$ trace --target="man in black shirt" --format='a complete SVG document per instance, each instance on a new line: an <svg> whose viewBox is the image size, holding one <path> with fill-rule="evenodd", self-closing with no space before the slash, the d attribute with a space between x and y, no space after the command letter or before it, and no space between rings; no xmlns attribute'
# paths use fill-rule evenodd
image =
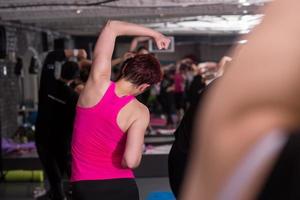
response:
<svg viewBox="0 0 300 200"><path fill-rule="evenodd" d="M55 71L57 67L57 62L63 62L73 55L72 51L66 50L64 51L58 51L50 52L46 58L43 67L41 77L39 93L39 101L38 114L36 124L36 132L35 137L38 154L50 184L50 195L51 199L60 200L65 198L65 196L62 185L62 176L65 172L70 177L70 145L76 106L79 95L68 86L77 75L78 77L79 69L78 63L72 62L65 62L62 66L60 79L55 79Z"/></svg>

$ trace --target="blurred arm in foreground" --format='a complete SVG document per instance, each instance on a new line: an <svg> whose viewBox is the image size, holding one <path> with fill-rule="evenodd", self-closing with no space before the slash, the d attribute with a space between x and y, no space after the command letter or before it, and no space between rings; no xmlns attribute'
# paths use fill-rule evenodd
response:
<svg viewBox="0 0 300 200"><path fill-rule="evenodd" d="M300 125L300 80L298 76L300 72L300 49L299 40L300 26L296 24L299 17L300 1L292 0L279 0L271 3L266 12L266 16L261 25L258 26L248 38L248 44L235 53L232 61L227 72L211 91L207 98L206 104L198 120L200 124L197 132L201 132L194 144L191 163L182 195L180 199L187 200L203 199L207 200L220 199L219 194L226 182L234 172L238 164L251 148L255 144L274 129L290 130ZM239 199L254 199L264 180L274 160L269 158L246 188L242 189Z"/></svg>

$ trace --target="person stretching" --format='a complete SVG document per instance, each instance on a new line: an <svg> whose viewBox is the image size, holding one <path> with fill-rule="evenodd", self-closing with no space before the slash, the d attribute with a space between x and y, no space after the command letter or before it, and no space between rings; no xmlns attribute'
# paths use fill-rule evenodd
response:
<svg viewBox="0 0 300 200"><path fill-rule="evenodd" d="M75 119L72 143L72 173L71 180L73 188L73 200L80 200L98 199L107 200L134 200L139 199L137 186L134 179L134 175L132 169L137 167L141 160L144 134L149 122L149 110L134 98L142 93L150 86L160 81L162 76L160 65L156 58L149 54L145 55L138 55L127 60L122 68L121 75L119 79L115 82L110 81L111 73L111 60L116 38L122 35L135 35L148 36L154 39L157 45L160 49L168 47L170 40L159 32L137 25L119 21L108 21L104 27L98 39L94 52L94 59L89 77L85 87L79 98Z"/></svg>

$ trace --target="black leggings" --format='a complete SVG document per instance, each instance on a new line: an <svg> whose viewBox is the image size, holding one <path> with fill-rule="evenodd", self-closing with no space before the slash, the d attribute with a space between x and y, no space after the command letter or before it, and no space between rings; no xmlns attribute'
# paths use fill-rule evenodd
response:
<svg viewBox="0 0 300 200"><path fill-rule="evenodd" d="M52 199L60 200L65 198L65 194L62 181L63 176L66 174L69 179L71 172L71 165L70 167L71 159L69 146L66 142L65 145L62 138L58 138L55 142L53 138L47 138L36 134L36 145L39 158L43 166L46 175L49 181Z"/></svg>
<svg viewBox="0 0 300 200"><path fill-rule="evenodd" d="M122 179L97 180L92 180L73 182L72 185L72 200L139 200L139 195L137 186L135 180L131 179L124 178Z"/></svg>
<svg viewBox="0 0 300 200"><path fill-rule="evenodd" d="M187 164L188 160L188 155L180 150L175 143L172 146L171 150L168 157L168 164L169 180L170 186L173 193L175 197L178 197L180 192L185 174Z"/></svg>

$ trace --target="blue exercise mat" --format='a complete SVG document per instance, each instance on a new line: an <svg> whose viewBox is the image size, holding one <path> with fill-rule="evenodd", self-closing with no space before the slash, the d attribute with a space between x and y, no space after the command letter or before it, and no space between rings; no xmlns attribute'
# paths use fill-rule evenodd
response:
<svg viewBox="0 0 300 200"><path fill-rule="evenodd" d="M174 195L170 192L152 192L147 196L146 200L175 200L175 199Z"/></svg>

